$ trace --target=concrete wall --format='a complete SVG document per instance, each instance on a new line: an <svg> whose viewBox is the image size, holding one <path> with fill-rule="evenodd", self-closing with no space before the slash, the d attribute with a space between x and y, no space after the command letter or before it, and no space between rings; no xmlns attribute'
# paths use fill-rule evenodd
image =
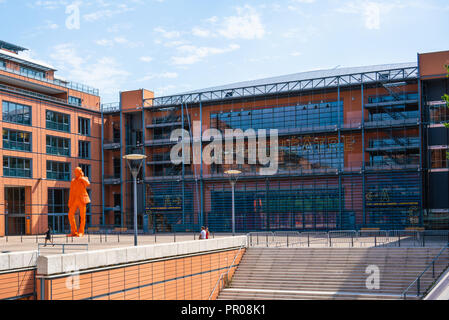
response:
<svg viewBox="0 0 449 320"><path fill-rule="evenodd" d="M239 248L247 245L247 236L241 236L201 241L190 241L178 243L150 245L115 249L111 249L38 257L37 264L37 291L38 299L52 300L113 299L127 300L131 299L146 300L207 300L222 273L226 272L230 269L232 275L245 251Z"/></svg>

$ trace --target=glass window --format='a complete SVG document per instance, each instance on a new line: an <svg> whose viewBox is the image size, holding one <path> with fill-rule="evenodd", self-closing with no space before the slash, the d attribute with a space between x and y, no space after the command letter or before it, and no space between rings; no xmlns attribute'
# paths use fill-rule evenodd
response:
<svg viewBox="0 0 449 320"><path fill-rule="evenodd" d="M62 138L58 137L50 136L47 135L46 140L46 150L47 154L50 154L60 156L65 156L70 157L70 139Z"/></svg>
<svg viewBox="0 0 449 320"><path fill-rule="evenodd" d="M75 97L71 96L69 96L68 99L68 103L72 105L78 106L82 106L82 99L80 98Z"/></svg>
<svg viewBox="0 0 449 320"><path fill-rule="evenodd" d="M84 141L79 141L79 158L88 159L90 159L90 142Z"/></svg>
<svg viewBox="0 0 449 320"><path fill-rule="evenodd" d="M16 123L24 125L31 125L31 106L28 106L20 104L10 102L6 101L2 101L2 113L3 121L7 122Z"/></svg>
<svg viewBox="0 0 449 320"><path fill-rule="evenodd" d="M32 177L31 166L31 159L22 158L4 157L3 158L3 175L6 177L17 177L30 178Z"/></svg>
<svg viewBox="0 0 449 320"><path fill-rule="evenodd" d="M45 74L44 72L33 69L26 67L21 66L20 69L21 73L24 74L29 77L38 78L45 78Z"/></svg>
<svg viewBox="0 0 449 320"><path fill-rule="evenodd" d="M46 128L48 129L67 132L70 132L70 115L60 113L52 111L47 110L46 115Z"/></svg>
<svg viewBox="0 0 449 320"><path fill-rule="evenodd" d="M85 136L90 136L90 119L79 117L78 120L78 133Z"/></svg>
<svg viewBox="0 0 449 320"><path fill-rule="evenodd" d="M2 133L3 137L3 148L8 150L31 151L31 133L12 130L7 129L3 129Z"/></svg>
<svg viewBox="0 0 449 320"><path fill-rule="evenodd" d="M71 166L70 163L57 162L53 161L47 161L47 179L51 180L70 181L71 174L70 169Z"/></svg>

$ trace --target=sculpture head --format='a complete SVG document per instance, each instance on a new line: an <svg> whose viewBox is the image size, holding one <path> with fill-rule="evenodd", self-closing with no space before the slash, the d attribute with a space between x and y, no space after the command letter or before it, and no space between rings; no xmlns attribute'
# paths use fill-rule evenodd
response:
<svg viewBox="0 0 449 320"><path fill-rule="evenodd" d="M75 177L78 178L84 176L84 174L81 168L80 167L76 167L78 168L75 168L74 173Z"/></svg>

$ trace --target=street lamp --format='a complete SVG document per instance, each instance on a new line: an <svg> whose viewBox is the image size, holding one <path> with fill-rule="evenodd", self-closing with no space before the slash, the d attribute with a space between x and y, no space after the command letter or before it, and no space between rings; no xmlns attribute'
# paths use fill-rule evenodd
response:
<svg viewBox="0 0 449 320"><path fill-rule="evenodd" d="M137 246L137 232L138 234L137 225L137 177L144 161L147 157L146 155L138 154L131 154L129 155L125 155L123 158L128 161L127 162L133 177L134 187L134 245Z"/></svg>
<svg viewBox="0 0 449 320"><path fill-rule="evenodd" d="M232 189L232 231L233 237L235 234L235 185L238 179L238 177L242 172L238 170L228 170L224 172L224 173L229 176Z"/></svg>

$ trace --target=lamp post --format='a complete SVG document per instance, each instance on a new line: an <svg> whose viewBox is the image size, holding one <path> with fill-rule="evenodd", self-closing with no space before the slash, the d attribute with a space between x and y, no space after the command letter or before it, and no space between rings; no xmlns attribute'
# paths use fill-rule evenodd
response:
<svg viewBox="0 0 449 320"><path fill-rule="evenodd" d="M232 189L232 234L234 237L235 233L235 185L238 179L238 177L242 172L238 170L228 170L224 172L224 173L229 176Z"/></svg>
<svg viewBox="0 0 449 320"><path fill-rule="evenodd" d="M126 155L123 157L127 162L133 177L134 189L134 246L137 246L137 235L138 231L137 224L137 175L138 175L144 161L147 157L146 155L138 154L129 154L131 155Z"/></svg>

